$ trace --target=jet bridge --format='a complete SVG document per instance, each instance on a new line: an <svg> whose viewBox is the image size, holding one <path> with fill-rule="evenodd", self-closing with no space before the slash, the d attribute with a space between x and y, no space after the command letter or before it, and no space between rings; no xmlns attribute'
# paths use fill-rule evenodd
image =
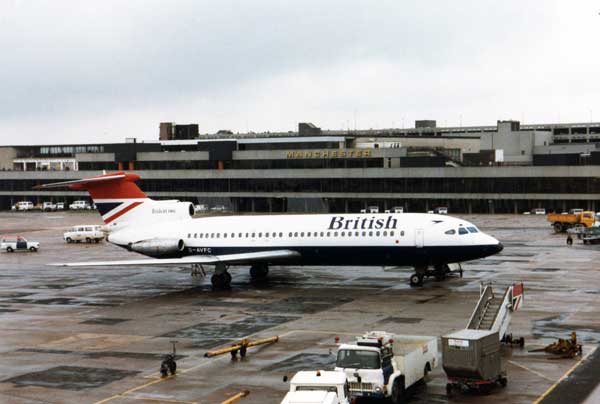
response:
<svg viewBox="0 0 600 404"><path fill-rule="evenodd" d="M491 284L480 284L480 298L468 324L467 329L478 330L487 330L499 333L499 337L502 341L506 340L505 336L513 313L521 308L523 303L524 291L523 283L515 283L505 289L503 293L495 293Z"/></svg>

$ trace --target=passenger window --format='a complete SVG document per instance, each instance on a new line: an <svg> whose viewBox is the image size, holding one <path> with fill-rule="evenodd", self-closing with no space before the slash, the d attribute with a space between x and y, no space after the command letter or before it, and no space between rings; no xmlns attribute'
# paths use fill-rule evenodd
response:
<svg viewBox="0 0 600 404"><path fill-rule="evenodd" d="M191 234L188 234L188 238L187 236L188 239L191 238Z"/></svg>
<svg viewBox="0 0 600 404"><path fill-rule="evenodd" d="M363 231L362 234L363 237L367 236L366 235L366 231Z"/></svg>
<svg viewBox="0 0 600 404"><path fill-rule="evenodd" d="M390 236L394 236L394 231L390 231Z"/></svg>
<svg viewBox="0 0 600 404"><path fill-rule="evenodd" d="M465 228L461 227L459 227L458 231L459 235L469 234L468 233L468 232Z"/></svg>
<svg viewBox="0 0 600 404"><path fill-rule="evenodd" d="M239 233L238 236L240 238L242 238L242 233Z"/></svg>
<svg viewBox="0 0 600 404"><path fill-rule="evenodd" d="M324 232L321 232L320 235L322 237L324 237Z"/></svg>
<svg viewBox="0 0 600 404"><path fill-rule="evenodd" d="M220 238L220 233L217 233L216 236L216 238Z"/></svg>
<svg viewBox="0 0 600 404"><path fill-rule="evenodd" d="M338 232L334 232L334 237L338 237Z"/></svg>
<svg viewBox="0 0 600 404"><path fill-rule="evenodd" d="M404 230L403 232L402 230L400 233L401 236L404 236L405 234Z"/></svg>
<svg viewBox="0 0 600 404"><path fill-rule="evenodd" d="M267 233L269 232L265 233L265 238L268 238L269 237L269 233Z"/></svg>
<svg viewBox="0 0 600 404"><path fill-rule="evenodd" d="M260 232L259 234L258 232L258 237L261 238L262 238L262 232Z"/></svg>
<svg viewBox="0 0 600 404"><path fill-rule="evenodd" d="M444 233L448 235L453 235L457 232L453 229L449 229L451 230L448 230Z"/></svg>
<svg viewBox="0 0 600 404"><path fill-rule="evenodd" d="M330 232L327 232L326 235L328 237L330 237Z"/></svg>
<svg viewBox="0 0 600 404"><path fill-rule="evenodd" d="M199 235L199 238L203 238L203 234L201 232Z"/></svg>
<svg viewBox="0 0 600 404"><path fill-rule="evenodd" d="M295 232L294 235L294 237L298 237L298 232Z"/></svg>
<svg viewBox="0 0 600 404"><path fill-rule="evenodd" d="M197 238L197 233L195 233L194 236L194 238Z"/></svg>
<svg viewBox="0 0 600 404"><path fill-rule="evenodd" d="M254 238L255 238L256 234L257 233L252 233L251 237Z"/></svg>
<svg viewBox="0 0 600 404"><path fill-rule="evenodd" d="M231 233L231 238L235 238L235 233Z"/></svg>
<svg viewBox="0 0 600 404"><path fill-rule="evenodd" d="M341 235L342 237L345 236L345 232L341 232Z"/></svg>
<svg viewBox="0 0 600 404"><path fill-rule="evenodd" d="M378 230L376 233L376 236L380 236L380 232Z"/></svg>
<svg viewBox="0 0 600 404"><path fill-rule="evenodd" d="M227 238L227 235L229 234L225 233L224 234L224 238Z"/></svg>
<svg viewBox="0 0 600 404"><path fill-rule="evenodd" d="M281 231L279 234L279 237L283 237L283 233Z"/></svg>
<svg viewBox="0 0 600 404"><path fill-rule="evenodd" d="M211 233L210 238L214 238L215 234L213 233Z"/></svg>
<svg viewBox="0 0 600 404"><path fill-rule="evenodd" d="M476 233L479 231L474 227L467 227L467 230L472 233Z"/></svg>
<svg viewBox="0 0 600 404"><path fill-rule="evenodd" d="M311 236L311 232L307 232L307 237L310 237Z"/></svg>
<svg viewBox="0 0 600 404"><path fill-rule="evenodd" d="M373 236L373 232L371 231L369 231L369 236L372 237Z"/></svg>
<svg viewBox="0 0 600 404"><path fill-rule="evenodd" d="M387 236L387 231L384 231L383 234L383 236Z"/></svg>
<svg viewBox="0 0 600 404"><path fill-rule="evenodd" d="M302 237L304 237L304 232L301 232L300 235Z"/></svg>
<svg viewBox="0 0 600 404"><path fill-rule="evenodd" d="M209 234L207 233L205 233L205 238L209 238Z"/></svg>
<svg viewBox="0 0 600 404"><path fill-rule="evenodd" d="M348 237L352 237L352 232L348 232Z"/></svg>
<svg viewBox="0 0 600 404"><path fill-rule="evenodd" d="M292 237L292 232L290 232L288 236L288 237Z"/></svg>

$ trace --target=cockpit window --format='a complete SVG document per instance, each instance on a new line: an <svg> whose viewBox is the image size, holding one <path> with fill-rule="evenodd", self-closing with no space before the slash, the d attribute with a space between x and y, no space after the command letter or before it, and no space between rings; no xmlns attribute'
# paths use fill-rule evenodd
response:
<svg viewBox="0 0 600 404"><path fill-rule="evenodd" d="M450 235L453 235L457 232L453 229L449 229L451 230L448 230L444 233Z"/></svg>
<svg viewBox="0 0 600 404"><path fill-rule="evenodd" d="M467 227L468 231L471 233L476 233L478 232L477 228L473 226L474 227Z"/></svg>
<svg viewBox="0 0 600 404"><path fill-rule="evenodd" d="M458 231L459 235L461 235L468 234L468 233L467 229L463 227L459 227Z"/></svg>

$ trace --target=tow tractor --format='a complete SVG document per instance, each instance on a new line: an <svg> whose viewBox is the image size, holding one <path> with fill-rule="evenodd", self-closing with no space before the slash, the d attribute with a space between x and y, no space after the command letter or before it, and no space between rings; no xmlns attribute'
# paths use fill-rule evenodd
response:
<svg viewBox="0 0 600 404"><path fill-rule="evenodd" d="M338 347L335 371L343 371L348 378L350 395L356 397L391 398L393 403L399 403L403 401L408 388L425 377L437 364L437 337L400 335L395 335L382 331L372 331L358 337L354 344L342 344Z"/></svg>
<svg viewBox="0 0 600 404"><path fill-rule="evenodd" d="M348 382L346 376L343 372L316 370L318 371L300 371L291 379L289 391L281 402L281 404L349 404ZM284 381L287 381L287 377L284 377Z"/></svg>

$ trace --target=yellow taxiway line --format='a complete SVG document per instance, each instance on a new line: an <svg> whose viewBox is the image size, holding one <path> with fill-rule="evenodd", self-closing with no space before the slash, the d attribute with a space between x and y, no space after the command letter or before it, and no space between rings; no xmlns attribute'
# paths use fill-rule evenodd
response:
<svg viewBox="0 0 600 404"><path fill-rule="evenodd" d="M594 347L583 357L578 361L570 368L554 383L541 395L531 404L538 404L554 390L558 384L568 377L574 370L592 354L596 351L596 347Z"/></svg>

